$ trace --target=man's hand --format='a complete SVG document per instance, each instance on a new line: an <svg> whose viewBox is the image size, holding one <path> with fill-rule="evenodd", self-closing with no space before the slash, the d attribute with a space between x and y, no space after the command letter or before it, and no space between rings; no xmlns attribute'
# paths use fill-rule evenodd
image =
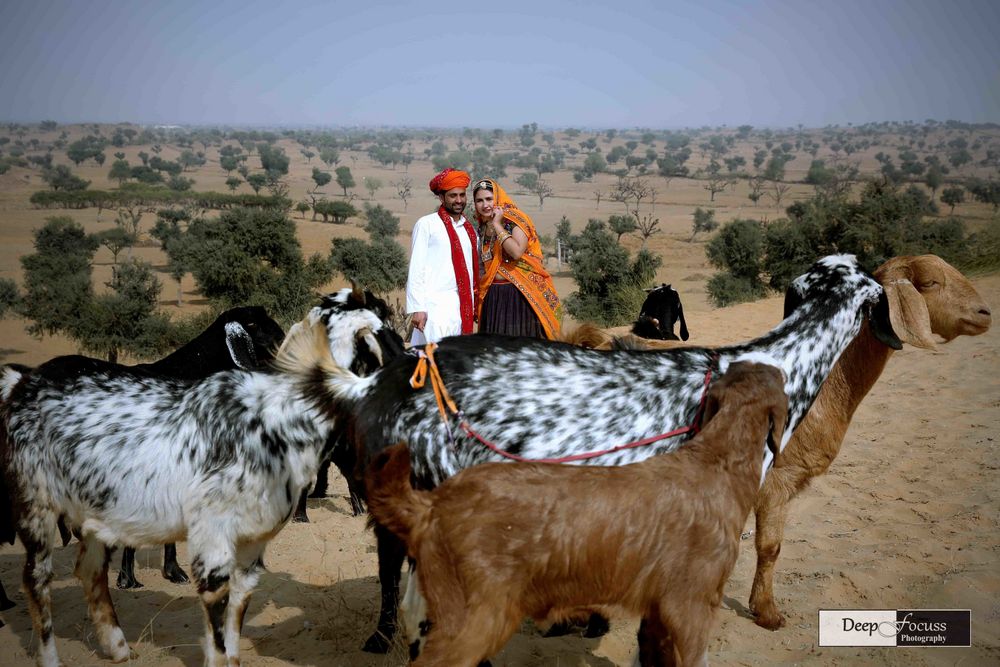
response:
<svg viewBox="0 0 1000 667"><path fill-rule="evenodd" d="M412 314L411 321L415 329L423 332L428 316L427 312L423 311L419 311Z"/></svg>

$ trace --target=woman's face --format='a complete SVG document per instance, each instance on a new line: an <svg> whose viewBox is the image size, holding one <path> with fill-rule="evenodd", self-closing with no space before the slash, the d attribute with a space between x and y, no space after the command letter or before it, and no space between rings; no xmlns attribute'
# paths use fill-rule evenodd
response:
<svg viewBox="0 0 1000 667"><path fill-rule="evenodd" d="M494 192L488 189L482 188L475 192L474 197L474 204L476 213L481 219L486 220L492 217L494 204Z"/></svg>

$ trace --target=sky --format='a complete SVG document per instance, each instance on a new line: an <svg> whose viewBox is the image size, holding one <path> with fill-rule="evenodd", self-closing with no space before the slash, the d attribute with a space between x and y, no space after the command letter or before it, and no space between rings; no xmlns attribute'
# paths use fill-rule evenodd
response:
<svg viewBox="0 0 1000 667"><path fill-rule="evenodd" d="M790 0L673 2L669 0L551 0L452 3L384 1L244 0L3 0L0 9L0 121L116 122L244 126L377 126L510 128L533 122L544 128L673 128L748 124L758 127L822 126L890 120L1000 122L1000 0Z"/></svg>

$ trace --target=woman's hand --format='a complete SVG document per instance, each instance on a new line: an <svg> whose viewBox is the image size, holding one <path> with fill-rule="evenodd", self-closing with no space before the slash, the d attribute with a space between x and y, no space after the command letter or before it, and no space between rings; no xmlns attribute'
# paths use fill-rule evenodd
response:
<svg viewBox="0 0 1000 667"><path fill-rule="evenodd" d="M504 213L502 208L498 206L495 206L492 211L491 224L497 236L503 235L506 231L503 227L502 222Z"/></svg>

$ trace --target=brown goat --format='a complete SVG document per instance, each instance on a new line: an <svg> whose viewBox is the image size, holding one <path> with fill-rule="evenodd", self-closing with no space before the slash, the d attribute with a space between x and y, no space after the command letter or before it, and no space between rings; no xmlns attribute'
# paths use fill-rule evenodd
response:
<svg viewBox="0 0 1000 667"><path fill-rule="evenodd" d="M877 340L865 324L858 335L842 354L803 421L776 461L761 490L755 507L757 564L750 600L757 625L773 630L782 627L786 621L775 604L773 594L773 573L780 549L790 501L814 478L824 473L838 454L854 412L879 378L894 350ZM886 290L893 329L900 340L916 347L935 349L935 334L947 342L961 335L981 335L991 327L991 311L972 285L959 271L935 255L895 257L879 267L874 275ZM629 335L616 339L591 325L582 325L563 338L566 342L599 349L609 349L614 345L640 349L656 349L681 346L678 342L648 340Z"/></svg>
<svg viewBox="0 0 1000 667"><path fill-rule="evenodd" d="M413 665L474 666L499 650L527 616L540 620L561 620L587 609L620 610L641 616L639 655L642 665L703 664L713 617L738 553L740 533L758 493L765 444L779 443L788 414L782 372L774 366L737 362L710 388L706 404L704 430L685 447L635 464L613 467L581 467L534 463L489 463L464 470L430 492L413 490L410 481L410 456L406 445L397 445L379 454L366 473L369 507L372 517L406 542L409 555L417 561L416 577L427 606L427 620L418 625L427 643Z"/></svg>
<svg viewBox="0 0 1000 667"><path fill-rule="evenodd" d="M770 629L779 629L785 622L773 599L773 571L780 549L790 501L815 477L824 473L837 455L856 409L878 379L894 350L877 341L865 324L856 338L844 351L825 382L816 400L775 463L760 492L755 506L757 563L750 601L758 625ZM936 255L894 257L877 269L874 275L886 290L893 330L901 341L917 347L935 349L934 334L948 342L961 335L981 335L991 326L991 310L964 275Z"/></svg>

